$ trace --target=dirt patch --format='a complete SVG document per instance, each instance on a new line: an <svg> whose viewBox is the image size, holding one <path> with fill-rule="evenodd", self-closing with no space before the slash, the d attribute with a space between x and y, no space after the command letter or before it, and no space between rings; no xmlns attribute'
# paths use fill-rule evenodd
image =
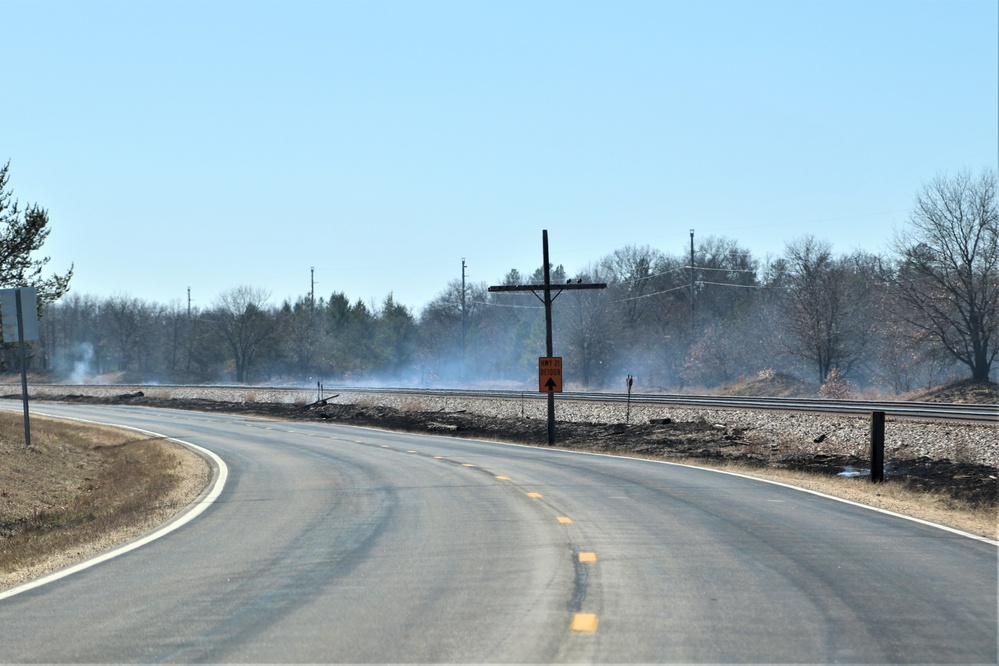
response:
<svg viewBox="0 0 999 666"><path fill-rule="evenodd" d="M916 401L994 405L999 402L999 384L992 382L976 382L969 379L915 394L911 399Z"/></svg>
<svg viewBox="0 0 999 666"><path fill-rule="evenodd" d="M718 391L719 395L754 397L812 398L816 396L820 388L818 385L810 384L790 375L768 371L761 371L757 377L723 388Z"/></svg>

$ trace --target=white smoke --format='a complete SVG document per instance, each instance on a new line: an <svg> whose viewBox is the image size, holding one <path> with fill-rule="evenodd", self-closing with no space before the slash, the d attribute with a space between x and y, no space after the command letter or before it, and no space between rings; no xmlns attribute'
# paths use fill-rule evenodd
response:
<svg viewBox="0 0 999 666"><path fill-rule="evenodd" d="M75 344L69 361L72 365L67 379L69 383L76 384L96 383L95 372L93 363L94 357L94 352L93 345L87 341Z"/></svg>

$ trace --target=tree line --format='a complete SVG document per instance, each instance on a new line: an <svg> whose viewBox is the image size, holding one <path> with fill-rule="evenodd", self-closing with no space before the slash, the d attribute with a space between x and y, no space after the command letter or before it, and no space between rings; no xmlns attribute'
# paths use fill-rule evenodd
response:
<svg viewBox="0 0 999 666"><path fill-rule="evenodd" d="M759 376L787 373L817 385L843 380L900 394L962 374L977 381L990 380L999 344L999 246L995 171L935 177L918 193L908 221L885 252L836 254L828 242L806 234L787 243L780 257L755 257L733 239L710 237L700 240L691 256L684 248L674 254L647 246L624 246L571 274L562 266L551 266L553 286L569 281L606 282L607 290L561 291L554 301L554 348L562 358L567 388L620 390L627 375L633 375L640 386L672 390L716 387ZM51 373L55 379L83 381L96 375L112 375L126 382L383 383L425 386L466 386L484 384L530 389L536 380L537 358L545 353L544 311L539 300L521 292L488 293L487 284L453 281L417 313L395 301L391 293L380 303L365 303L338 292L314 300L309 296L271 305L267 289L242 285L222 294L206 309L153 303L127 295L98 297L65 293L70 273L47 280L52 289L40 294L41 339L31 346L31 369ZM512 268L499 284L540 284L541 267L527 274ZM20 212L6 212L8 234ZM17 284L4 274L4 287ZM9 369L15 357L3 357Z"/></svg>

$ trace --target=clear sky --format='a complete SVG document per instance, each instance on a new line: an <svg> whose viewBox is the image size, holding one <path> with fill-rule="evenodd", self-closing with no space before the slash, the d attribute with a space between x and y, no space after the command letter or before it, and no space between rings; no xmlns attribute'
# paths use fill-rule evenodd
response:
<svg viewBox="0 0 999 666"><path fill-rule="evenodd" d="M314 266L317 296L343 290L351 300L380 303L389 293L416 313L457 278L465 257L470 281L497 284L512 267L528 273L541 265L541 229L549 229L552 261L572 273L626 245L648 245L676 255L689 246L689 232L733 238L760 257L782 253L785 242L807 233L832 242L836 251L885 250L894 227L905 223L918 189L936 175L996 166L999 149L999 4L994 0L895 1L418 2L80 1L0 0L3 102L0 106L0 160L11 159L11 187L22 202L37 202L50 211L52 231L44 249L55 272L75 263L74 292L99 296L124 294L165 304L186 300L189 286L196 307L210 307L220 293L244 284L267 289L273 304L308 293Z"/></svg>

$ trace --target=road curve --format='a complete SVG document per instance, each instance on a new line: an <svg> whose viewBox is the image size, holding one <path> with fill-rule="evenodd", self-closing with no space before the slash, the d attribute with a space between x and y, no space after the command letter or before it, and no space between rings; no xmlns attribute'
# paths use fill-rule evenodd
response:
<svg viewBox="0 0 999 666"><path fill-rule="evenodd" d="M36 411L144 428L208 448L226 460L230 477L218 500L198 518L154 542L56 581L0 601L0 662L709 662L996 663L997 656L997 544L805 492L732 475L668 464L510 445L201 413L122 407L48 404Z"/></svg>

